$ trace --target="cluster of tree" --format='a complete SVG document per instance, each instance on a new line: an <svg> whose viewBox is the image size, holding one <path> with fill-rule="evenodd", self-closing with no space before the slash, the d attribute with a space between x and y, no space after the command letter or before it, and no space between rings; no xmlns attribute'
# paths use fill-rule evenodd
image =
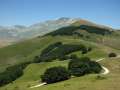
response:
<svg viewBox="0 0 120 90"><path fill-rule="evenodd" d="M80 29L85 30L90 33L93 33L103 35L108 35L112 33L113 32L109 30L104 28L99 28L95 26L82 25L81 24Z"/></svg>
<svg viewBox="0 0 120 90"><path fill-rule="evenodd" d="M60 42L54 42L56 43L51 44L46 48L43 50L42 51L40 55L39 56L35 56L34 60L32 61L35 63L36 63L47 61L45 62L49 61L53 61L51 60L56 58L56 56L50 56L49 54L55 50L57 48L63 44Z"/></svg>
<svg viewBox="0 0 120 90"><path fill-rule="evenodd" d="M78 26L70 26L64 27L50 33L49 33L45 35L50 35L54 36L59 35L71 35L76 34L74 32L76 32L78 30L84 30L88 32L89 33L93 33L101 35L108 35L112 33L114 31L111 31L108 29L98 27L94 26L82 25ZM84 36L81 34L79 34L82 38ZM76 33L77 34L79 33Z"/></svg>
<svg viewBox="0 0 120 90"><path fill-rule="evenodd" d="M48 33L47 35L57 36L58 35L72 35L74 31L78 30L79 28L80 27L72 26L66 26L68 27L63 27L55 31Z"/></svg>
<svg viewBox="0 0 120 90"><path fill-rule="evenodd" d="M23 63L16 65L8 67L4 72L0 73L0 86L6 85L6 84L10 83L15 80L23 74L23 70L29 63L30 65L30 62L27 62Z"/></svg>
<svg viewBox="0 0 120 90"><path fill-rule="evenodd" d="M50 52L55 48L59 47L59 46L63 44L60 42L56 42L52 44L51 44L41 52L41 56L44 56L42 55L46 54Z"/></svg>
<svg viewBox="0 0 120 90"><path fill-rule="evenodd" d="M49 84L49 83L53 83L65 80L69 79L71 75L68 70L64 67L60 66L56 67L53 67L46 70L45 72L41 77L42 82L45 82Z"/></svg>
<svg viewBox="0 0 120 90"><path fill-rule="evenodd" d="M82 33L82 31L78 31L80 30L73 32L74 39L75 38L83 37L81 38L86 39L90 39L91 37L92 36L87 33Z"/></svg>
<svg viewBox="0 0 120 90"><path fill-rule="evenodd" d="M57 59L68 59L71 57L67 56L67 55L73 52L77 51L81 51L83 53L81 54L86 54L88 52L92 50L92 48L90 47L86 47L85 45L81 44L77 45L79 44L75 45L77 44L62 44L61 42L57 42L55 43L50 45L42 51L40 56L36 56L34 59L34 62L38 63L39 62L51 61Z"/></svg>
<svg viewBox="0 0 120 90"><path fill-rule="evenodd" d="M71 61L70 61L68 65L68 69L65 68L60 66L58 67L54 67L47 69L41 77L42 82L45 82L49 84L49 83L53 83L69 79L71 76L71 75L76 76L80 76L91 73L99 73L102 69L103 68L99 65L100 64L94 61L92 61L87 57L78 58L74 56L73 57Z"/></svg>
<svg viewBox="0 0 120 90"><path fill-rule="evenodd" d="M80 76L91 73L99 73L102 69L103 68L99 65L100 64L94 61L91 61L90 58L86 57L82 57L80 58L76 58L72 59L69 63L68 68L72 75L76 76Z"/></svg>

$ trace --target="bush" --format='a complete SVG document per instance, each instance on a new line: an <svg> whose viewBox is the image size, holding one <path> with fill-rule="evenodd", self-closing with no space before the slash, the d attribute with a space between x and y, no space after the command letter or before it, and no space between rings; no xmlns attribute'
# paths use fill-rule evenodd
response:
<svg viewBox="0 0 120 90"><path fill-rule="evenodd" d="M116 57L117 56L116 53L111 53L107 56L112 57Z"/></svg>
<svg viewBox="0 0 120 90"><path fill-rule="evenodd" d="M72 59L69 63L68 68L70 71L72 75L76 76L80 76L91 73L99 73L102 69L100 65L96 62L95 61L91 61L88 57L81 57L83 58Z"/></svg>
<svg viewBox="0 0 120 90"><path fill-rule="evenodd" d="M44 82L48 83L48 84L57 82L69 79L71 75L67 69L63 67L59 66L60 67L54 67L47 69L41 77L42 82Z"/></svg>

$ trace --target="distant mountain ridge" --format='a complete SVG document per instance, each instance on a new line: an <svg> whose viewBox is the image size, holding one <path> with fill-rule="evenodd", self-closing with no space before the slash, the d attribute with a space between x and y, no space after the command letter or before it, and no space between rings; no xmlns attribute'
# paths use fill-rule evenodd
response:
<svg viewBox="0 0 120 90"><path fill-rule="evenodd" d="M29 39L34 37L41 36L56 30L60 28L61 28L73 25L76 26L82 25L93 26L100 28L105 28L111 30L115 30L111 28L103 25L99 25L89 21L78 18L69 18L63 17L58 19L52 20L48 20L44 22L37 23L27 27L22 25L17 25L9 27L6 27L0 26L0 43L2 39L2 43L5 39L5 41L10 41L7 43L13 42L17 42L21 40Z"/></svg>
<svg viewBox="0 0 120 90"><path fill-rule="evenodd" d="M71 24L77 20L78 19L64 18L65 17L54 20L50 20L43 22L39 22L41 23L34 24L28 27L20 25L10 26L12 27L6 27L0 26L0 39L14 39L19 40L29 38L35 37L36 36L45 34L49 32L65 26L67 26Z"/></svg>

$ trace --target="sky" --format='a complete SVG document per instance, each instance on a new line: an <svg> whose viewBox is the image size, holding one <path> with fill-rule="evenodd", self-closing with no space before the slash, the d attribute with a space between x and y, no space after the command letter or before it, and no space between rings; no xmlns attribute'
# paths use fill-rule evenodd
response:
<svg viewBox="0 0 120 90"><path fill-rule="evenodd" d="M114 28L120 28L120 0L0 0L0 25L3 26L20 25L26 25L28 26L36 23L45 21L46 20L50 20L62 17L79 18L80 18L95 22L96 23L105 25L110 26Z"/></svg>

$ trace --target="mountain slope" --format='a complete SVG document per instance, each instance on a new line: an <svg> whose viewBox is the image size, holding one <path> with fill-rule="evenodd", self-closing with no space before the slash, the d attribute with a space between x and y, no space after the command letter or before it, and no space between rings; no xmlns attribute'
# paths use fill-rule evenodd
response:
<svg viewBox="0 0 120 90"><path fill-rule="evenodd" d="M93 42L87 41L80 39L75 39L75 38L70 36L54 37L47 37L47 36L43 38L35 38L31 40L20 43L17 45L8 46L11 48L8 51L10 52L8 53L3 54L6 55L8 54L7 58L9 58L8 60L9 62L9 59L13 64L12 59L10 60L10 58L15 56L18 55L22 55L19 57L16 57L16 61L23 60L24 62L28 60L32 60L35 56L40 54L42 50L48 46L50 44L59 41L64 43L81 44L81 43L92 47L93 49L92 51L87 54L84 55L87 56L88 56L94 59L98 59L100 58L107 57L107 54L112 51L113 52L119 52L119 50L116 50L104 45L95 43ZM86 87L86 90L88 90L91 88L91 90L94 88L94 90L97 90L97 86L92 87L93 81L93 80L97 81L93 84L95 85L99 85L100 83L100 82L103 83L103 82L106 84L113 84L110 82L112 78L112 80L116 80L116 77L114 76L119 76L119 71L117 71L118 69L114 71L112 68L120 65L119 60L105 60L105 62L101 64L103 64L109 68L112 72L115 72L112 75L111 73L109 77L106 76L105 78L109 78L110 79L105 79L101 80L97 79L97 75L95 74L88 75L81 77L72 78L72 79L66 81L60 82L53 84L47 85L40 87L32 89L33 90L37 90L41 89L46 90L52 89L53 90L60 90L64 88L66 90L71 90L78 89L84 87ZM13 90L17 88L27 90L31 89L29 87L40 83L40 76L45 70L46 69L50 67L57 66L65 66L67 65L69 61L65 60L67 61L57 61L44 63L40 63L36 64L37 63L31 64L24 70L24 75L19 78L11 83L3 87L0 87L0 90L4 90L5 89L9 90ZM77 52L72 53L75 54L79 57L81 57L82 56L80 52L79 51ZM9 55L11 51L12 50L16 53ZM104 89L102 90L106 90L106 89L105 85L101 84ZM24 57L24 59L20 58L20 57ZM119 81L118 77L117 80ZM100 89L101 87L98 86ZM115 89L117 90L119 90L120 89ZM4 50L6 51L4 47ZM115 90L114 89L110 89L113 90ZM30 45L29 47L27 46ZM25 57L23 56L26 55ZM41 44L42 42L42 46ZM32 54L31 52L32 50ZM111 66L113 65L113 67ZM15 62L14 63L15 65ZM5 67L5 64L4 65ZM87 86L84 86L85 85ZM109 85L108 86L109 88Z"/></svg>
<svg viewBox="0 0 120 90"><path fill-rule="evenodd" d="M52 32L51 32L47 34L46 33L46 37L48 35L55 37L56 36L73 36L75 38L81 38L85 40L89 40L90 41L104 44L109 46L113 48L120 49L120 41L119 43L120 39L119 41L120 36L120 32L117 30L115 30L111 28L101 25L98 25L84 20L83 22L83 20L81 21L81 20L74 23L69 26L64 27Z"/></svg>
<svg viewBox="0 0 120 90"><path fill-rule="evenodd" d="M0 51L0 61L1 71L7 67L15 64L20 62L29 61L33 59L36 54L40 53L43 48L51 43L53 43L57 41L62 41L62 42L66 41L66 38L72 38L68 41L81 40L85 41L92 43L90 42L95 43L105 45L112 48L116 49L120 49L120 43L119 41L120 35L119 31L115 31L112 29L111 28L99 25L93 23L85 20L78 20L77 18L77 22L75 19L61 18L61 19L54 21L50 21L46 23L53 23L49 26L55 26L54 29L58 24L57 28L61 22L63 25L63 22L68 23L71 25L55 30L53 30L51 29L52 32L49 33L42 37L38 37L28 40L22 41L4 48L1 48ZM23 28L22 29L27 27L19 26L15 26L21 28ZM39 27L39 24L35 25L32 27ZM47 24L46 24L42 26L47 26ZM49 28L48 33L50 30L50 29ZM49 27L48 25L47 29ZM29 31L24 31L27 32ZM22 30L21 32L23 32ZM71 23L73 24L70 24Z"/></svg>
<svg viewBox="0 0 120 90"><path fill-rule="evenodd" d="M117 80L118 82L120 81L119 74L120 63L118 58L113 58L111 59L107 57L110 52L114 52L119 55L120 51L120 45L119 41L120 35L119 31L115 31L111 28L104 26L98 25L85 20L78 20L77 18L77 22L72 22L72 24L69 23L69 25L65 27L60 28L56 30L50 30L53 31L41 37L37 37L27 40L22 41L12 45L2 48L0 48L0 72L4 72L8 67L16 65L22 62L23 63L24 62L33 61L34 60L36 56L40 56L42 52L46 48L50 45L56 43L56 42L60 42L64 44L73 45L78 45L82 44L93 49L89 52L85 54L82 54L81 51L76 51L68 54L68 56L75 54L78 57L87 56L91 58L94 60L102 58L106 58L106 60L100 63L108 67L111 71L110 75L106 76L106 77L101 79L95 74L85 75L87 76L73 78L69 80L63 82L59 82L54 84L47 85L33 89L34 90L40 90L38 89L47 90L51 89L54 90L62 90L60 89L69 90L81 89L86 90L98 90L98 88L104 90L108 89L110 90L114 90L114 88L111 88L112 82ZM46 69L50 67L62 65L65 66L67 65L69 61L68 60L64 61L59 61L59 58L55 58L55 60L51 60L54 62L34 63L32 63L25 68L24 71L23 75L21 77L5 86L1 87L0 86L0 90L14 90L19 89L23 90L27 90L31 89L29 87L40 83L39 78L40 80L40 76L45 70ZM119 90L119 83L117 83L117 87L114 83L115 90ZM23 29L27 27L16 26ZM67 20L65 19L67 18L61 18L62 22L64 21L63 19ZM24 32L28 32L27 30ZM61 21L57 22L60 23ZM57 26L53 24L55 23L52 24L55 26ZM37 25L34 26L37 27ZM39 23L38 26L39 28ZM25 30L21 31L22 32Z"/></svg>

